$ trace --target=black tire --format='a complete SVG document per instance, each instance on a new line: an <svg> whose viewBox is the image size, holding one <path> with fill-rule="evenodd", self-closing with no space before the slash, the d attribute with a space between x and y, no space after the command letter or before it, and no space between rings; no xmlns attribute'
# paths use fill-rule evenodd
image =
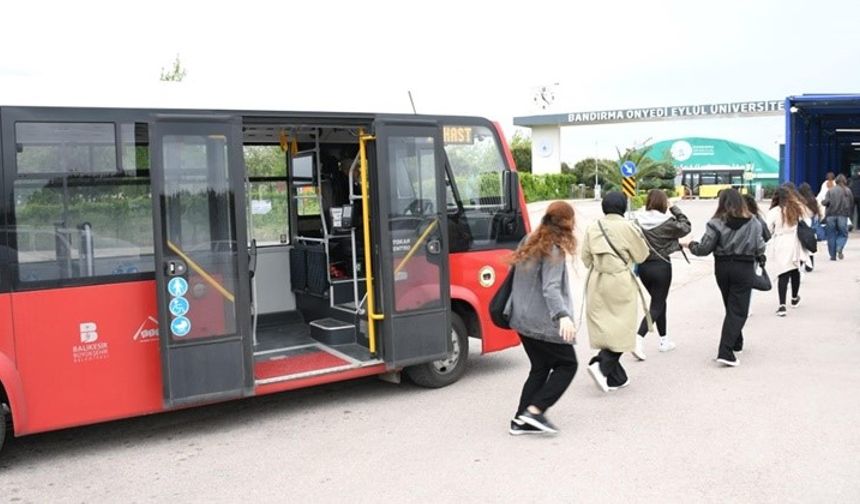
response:
<svg viewBox="0 0 860 504"><path fill-rule="evenodd" d="M451 312L452 338L454 342L454 351L445 359L408 367L404 370L409 379L417 385L428 388L440 388L451 384L459 380L466 370L469 351L469 339L465 324L457 314Z"/></svg>
<svg viewBox="0 0 860 504"><path fill-rule="evenodd" d="M2 451L7 435L10 426L9 417L9 411L8 406L4 403L0 403L0 451Z"/></svg>

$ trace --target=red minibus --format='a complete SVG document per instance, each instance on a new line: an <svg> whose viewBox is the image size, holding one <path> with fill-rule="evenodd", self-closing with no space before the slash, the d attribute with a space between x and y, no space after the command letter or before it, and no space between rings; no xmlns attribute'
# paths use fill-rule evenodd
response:
<svg viewBox="0 0 860 504"><path fill-rule="evenodd" d="M480 339L484 354L517 345L517 334L492 325L486 307L507 272L502 251L513 249L530 228L512 157L499 125L476 117L251 111L20 107L0 107L0 200L4 228L0 241L0 444L8 433L17 436L373 375L398 378L401 371L420 386L441 387L456 381L466 368L470 337Z"/></svg>

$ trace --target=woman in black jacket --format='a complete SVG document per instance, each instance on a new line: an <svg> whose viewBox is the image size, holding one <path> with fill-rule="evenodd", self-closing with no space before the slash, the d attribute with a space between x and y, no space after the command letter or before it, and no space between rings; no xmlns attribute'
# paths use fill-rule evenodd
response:
<svg viewBox="0 0 860 504"><path fill-rule="evenodd" d="M672 280L672 266L669 255L682 249L678 240L691 232L690 221L677 206L672 206L665 192L659 189L653 189L648 193L645 211L637 214L637 222L641 228L651 251L647 259L638 266L639 277L651 296L649 311L652 321L656 324L660 340L658 349L663 352L672 351L677 345L668 338L666 322L667 299ZM638 336L633 354L638 360L645 360L644 343L648 328L647 318L643 318L638 331Z"/></svg>
<svg viewBox="0 0 860 504"><path fill-rule="evenodd" d="M739 192L735 188L720 191L718 208L714 216L707 224L705 233L700 242L693 241L685 244L694 255L703 256L713 253L715 262L715 277L722 296L726 312L723 323L717 361L727 366L739 366L739 361L735 354L743 350L743 338L742 331L748 315L755 268L755 259L764 255L766 247L762 234L761 224L752 216Z"/></svg>

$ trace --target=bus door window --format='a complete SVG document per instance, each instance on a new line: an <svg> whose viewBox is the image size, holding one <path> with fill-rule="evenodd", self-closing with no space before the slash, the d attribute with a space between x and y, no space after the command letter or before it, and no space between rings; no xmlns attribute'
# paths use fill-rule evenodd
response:
<svg viewBox="0 0 860 504"><path fill-rule="evenodd" d="M436 227L440 225L440 209L436 208L436 191L440 176L436 171L436 157L433 137L390 137L389 142L389 158L393 178L390 192L391 242L394 264L394 298L396 311L409 311L418 308L435 308L441 306L442 295L440 282L441 268L431 257L428 245L433 236L438 234Z"/></svg>
<svg viewBox="0 0 860 504"><path fill-rule="evenodd" d="M15 232L13 242L17 250L18 282L29 283L146 273L154 271L148 132L148 124L18 122L15 126L16 148L16 173L13 187L15 207Z"/></svg>

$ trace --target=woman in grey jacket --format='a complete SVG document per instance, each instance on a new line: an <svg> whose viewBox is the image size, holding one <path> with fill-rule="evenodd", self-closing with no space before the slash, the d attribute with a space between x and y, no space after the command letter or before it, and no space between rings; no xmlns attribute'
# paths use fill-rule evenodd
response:
<svg viewBox="0 0 860 504"><path fill-rule="evenodd" d="M574 209L568 204L560 201L551 204L542 219L540 226L522 242L512 259L516 266L510 299L506 308L511 328L518 332L531 364L530 373L524 385L516 414L510 425L510 434L517 435L528 433L554 433L558 430L545 416L546 410L556 403L571 383L578 366L573 346L576 330L574 324L565 254L575 254L576 240L573 234L575 219Z"/></svg>

